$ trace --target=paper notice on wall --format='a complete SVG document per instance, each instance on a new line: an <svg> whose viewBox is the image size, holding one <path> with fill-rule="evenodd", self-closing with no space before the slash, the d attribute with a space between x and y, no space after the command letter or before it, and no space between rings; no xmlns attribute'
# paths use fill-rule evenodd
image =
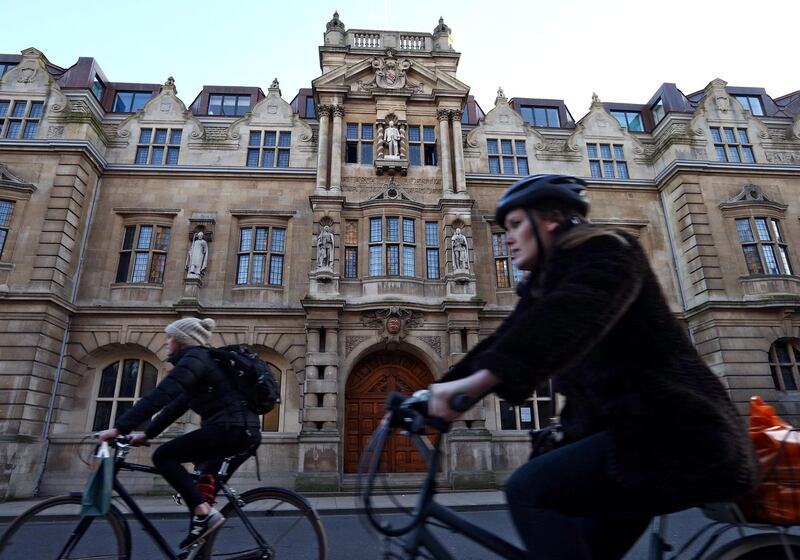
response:
<svg viewBox="0 0 800 560"><path fill-rule="evenodd" d="M524 423L525 422L531 422L531 408L525 407L521 407L520 410L520 421Z"/></svg>

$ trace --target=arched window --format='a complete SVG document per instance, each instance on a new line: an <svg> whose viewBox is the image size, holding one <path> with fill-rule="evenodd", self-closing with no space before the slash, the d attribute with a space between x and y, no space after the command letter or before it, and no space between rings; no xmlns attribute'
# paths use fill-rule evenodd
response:
<svg viewBox="0 0 800 560"><path fill-rule="evenodd" d="M280 415L281 403L279 402L270 412L262 416L262 432L279 432ZM278 385L281 396L283 396L282 385L282 370L272 363L268 362L269 367L274 375Z"/></svg>
<svg viewBox="0 0 800 560"><path fill-rule="evenodd" d="M800 339L787 339L777 341L772 345L769 351L770 366L776 389L783 391L797 390L800 382L800 372L799 368L800 360Z"/></svg>
<svg viewBox="0 0 800 560"><path fill-rule="evenodd" d="M158 368L143 359L125 359L112 363L104 368L101 373L97 393L94 416L92 426L93 431L103 430L113 427L116 419L133 406L136 400L156 386L158 375Z"/></svg>

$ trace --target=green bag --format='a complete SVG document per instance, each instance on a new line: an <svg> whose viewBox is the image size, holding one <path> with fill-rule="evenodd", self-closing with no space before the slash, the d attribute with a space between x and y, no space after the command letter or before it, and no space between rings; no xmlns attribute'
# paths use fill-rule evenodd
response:
<svg viewBox="0 0 800 560"><path fill-rule="evenodd" d="M113 481L114 461L110 454L108 444L104 441L99 447L95 458L96 468L90 475L83 493L81 503L81 516L102 516L107 514L110 508Z"/></svg>

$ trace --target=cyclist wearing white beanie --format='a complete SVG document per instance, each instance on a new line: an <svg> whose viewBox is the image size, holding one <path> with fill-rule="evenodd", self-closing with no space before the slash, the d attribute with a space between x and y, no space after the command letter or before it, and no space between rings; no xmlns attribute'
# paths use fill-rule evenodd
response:
<svg viewBox="0 0 800 560"><path fill-rule="evenodd" d="M165 327L168 360L175 366L156 387L137 401L134 406L118 418L114 428L99 433L99 438L105 442L121 434L126 434L146 423L145 433L133 433L132 444L142 443L157 436L190 409L201 416L201 428L179 436L160 445L153 455L153 464L167 481L178 491L192 514L189 534L179 545L184 550L218 528L224 521L224 517L204 500L191 476L181 464L190 462L214 465L226 457L238 455L228 468L231 474L254 452L261 440L260 422L257 414L247 408L228 376L210 353L208 348L215 325L214 319L187 317L174 321ZM217 473L216 468L210 468L210 472Z"/></svg>

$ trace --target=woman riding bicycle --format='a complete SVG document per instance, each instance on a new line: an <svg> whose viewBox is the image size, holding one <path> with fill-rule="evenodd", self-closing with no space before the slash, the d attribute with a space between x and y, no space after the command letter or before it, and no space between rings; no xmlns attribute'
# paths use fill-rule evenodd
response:
<svg viewBox="0 0 800 560"><path fill-rule="evenodd" d="M162 475L179 493L192 513L189 534L179 545L184 549L218 528L224 521L224 517L206 502L182 462L207 463L208 472L215 473L223 458L255 450L262 440L258 416L246 406L225 372L209 353L208 345L215 322L211 319L183 318L166 326L168 361L175 366L162 381L117 420L114 428L98 433L103 442L128 433L157 415L147 426L143 434L135 434L132 443L143 443L155 437L190 409L201 416L201 428L162 444L153 454L153 463ZM231 464L229 472L233 472L248 455L244 455Z"/></svg>
<svg viewBox="0 0 800 560"><path fill-rule="evenodd" d="M589 206L584 180L558 175L532 175L509 187L497 205L496 219L507 231L507 246L515 266L530 273L518 288L520 300L512 313L492 335L478 344L431 388L430 414L452 421L461 414L450 408L451 398L462 393L477 399L492 391L511 403L522 404L545 379L552 378L554 389L567 398L560 416L564 438L557 448L532 459L512 474L505 487L512 518L531 556L538 559L621 558L636 541L653 516L709 502L728 500L751 489L757 473L751 445L722 384L703 362L670 310L642 249L632 234L586 223Z"/></svg>

